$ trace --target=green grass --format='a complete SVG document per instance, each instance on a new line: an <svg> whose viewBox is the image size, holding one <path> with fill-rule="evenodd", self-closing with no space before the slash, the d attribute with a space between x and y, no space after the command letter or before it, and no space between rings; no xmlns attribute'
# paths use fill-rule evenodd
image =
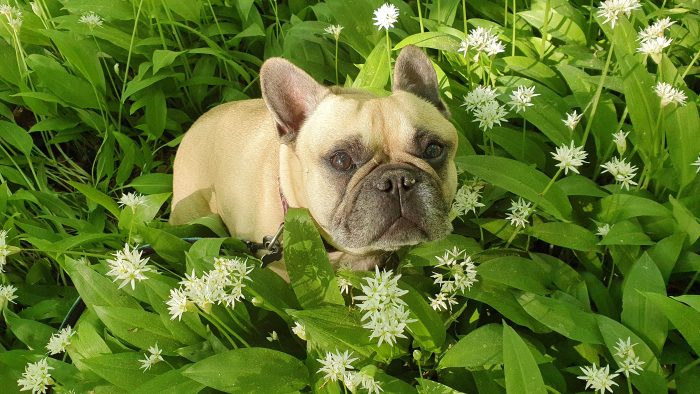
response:
<svg viewBox="0 0 700 394"><path fill-rule="evenodd" d="M694 164L700 155L700 122L698 115L700 7L693 1L647 1L612 26L597 14L599 1L390 1L400 9L399 21L386 33L373 26L372 16L381 1L167 0L65 0L9 1L22 12L22 24L4 0L0 7L0 226L7 231L0 249L0 333L0 388L14 393L26 367L47 357L48 340L67 321L75 332L64 352L48 357L52 388L58 392L153 392L168 389L174 392L342 392L344 384L325 380L321 362L330 353L349 351L354 369L389 392L567 393L585 391L581 367L609 365L611 373L622 367L618 341L630 340L642 366L639 375L615 376L615 393L694 393L700 384L700 284L700 177ZM380 343L370 335L360 296L376 273L332 270L316 229L303 209L289 211L283 242L291 283L285 282L247 255L248 279L228 284L227 291L245 285L230 305L189 302L181 320L171 318L166 302L188 273L211 278L218 257L246 258L245 245L229 236L219 219L210 217L179 227L168 226L173 156L183 134L199 115L221 102L260 97L258 71L265 58L282 55L325 83L364 88L382 94L390 88L390 62L409 43L424 48L436 67L444 101L460 134L457 162L464 194L478 195L479 207L454 211L454 233L445 239L400 251L388 287L401 294L383 313L406 313L404 336ZM484 132L462 102L479 85L493 87L508 110L505 121ZM110 274L110 262L125 245L149 245L146 279L123 285ZM658 57L639 54L637 32L664 16L675 22L664 34L673 41ZM496 56L458 53L461 41L478 27L490 29L505 46ZM437 310L430 307L441 288L431 275L442 274L443 280L462 275L472 261L477 272L471 287L458 291L443 287L456 304ZM588 152L579 174L560 170L550 152L571 142ZM638 168L624 189L601 165L617 157ZM662 106L653 86L665 81L686 94L686 103ZM535 87L533 105L520 112L510 109L510 95L518 86ZM513 226L507 217L518 198L531 205L524 227ZM144 195L142 204L132 208L116 204L128 191ZM141 363L157 343L163 359L144 372ZM76 323L67 319L78 296L87 304ZM457 266L438 265L453 247L460 251ZM574 110L584 115L572 130L561 121ZM613 132L628 132L624 151L613 142ZM333 23L344 27L337 41L323 30ZM99 16L101 24L85 23L89 11ZM304 340L291 329L304 326Z"/></svg>

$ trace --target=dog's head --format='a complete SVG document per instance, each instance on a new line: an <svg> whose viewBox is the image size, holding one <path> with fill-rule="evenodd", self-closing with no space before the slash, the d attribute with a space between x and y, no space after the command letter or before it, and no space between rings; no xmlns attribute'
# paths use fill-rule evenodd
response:
<svg viewBox="0 0 700 394"><path fill-rule="evenodd" d="M448 213L456 191L457 178L454 160L457 144L457 131L448 119L448 111L440 98L436 74L427 56L418 47L408 46L401 51L394 68L393 92L390 96L380 97L361 90L324 87L286 60L275 58L265 61L260 76L264 99L275 121L281 144L281 176L286 178L282 184L290 190L282 190L294 198L296 205L308 208L328 241L340 250L355 254L395 250L402 246L440 238L452 231Z"/></svg>

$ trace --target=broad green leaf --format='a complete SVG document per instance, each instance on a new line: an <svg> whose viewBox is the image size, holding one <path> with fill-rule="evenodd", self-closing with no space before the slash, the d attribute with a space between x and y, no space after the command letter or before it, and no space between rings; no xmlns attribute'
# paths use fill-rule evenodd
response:
<svg viewBox="0 0 700 394"><path fill-rule="evenodd" d="M558 74L548 66L538 60L523 56L508 56L503 58L507 66L514 71L522 74L529 78L540 82L556 92L560 95L564 95L567 91L566 86L562 81ZM558 144L563 143L567 141L559 140L560 141L553 141Z"/></svg>
<svg viewBox="0 0 700 394"><path fill-rule="evenodd" d="M190 379L184 376L180 370L171 370L161 374L149 380L143 384L130 391L133 394L149 394L157 392L162 393L180 394L181 393L194 393L199 392L205 388L203 384Z"/></svg>
<svg viewBox="0 0 700 394"><path fill-rule="evenodd" d="M2 140L11 146L19 150L23 154L28 156L34 146L32 139L25 129L11 122L0 120L0 139Z"/></svg>
<svg viewBox="0 0 700 394"><path fill-rule="evenodd" d="M419 394L459 394L460 392L446 385L430 380L421 378L417 379L418 383L417 389Z"/></svg>
<svg viewBox="0 0 700 394"><path fill-rule="evenodd" d="M389 79L389 68L390 66L388 62L386 45L384 40L381 40L375 47L367 58L365 62L353 83L353 87L381 89L384 89Z"/></svg>
<svg viewBox="0 0 700 394"><path fill-rule="evenodd" d="M99 49L91 39L76 39L76 35L66 32L51 29L41 30L41 33L50 37L62 55L74 69L80 73L100 95L104 95L106 90L106 85L105 78L102 67L99 60Z"/></svg>
<svg viewBox="0 0 700 394"><path fill-rule="evenodd" d="M431 308L421 293L406 283L402 281L400 287L409 291L402 298L406 303L410 312L410 318L416 320L407 324L408 329L416 343L420 347L431 352L439 353L442 346L445 341L446 333L442 320L437 312Z"/></svg>
<svg viewBox="0 0 700 394"><path fill-rule="evenodd" d="M175 51L158 49L160 50L154 50L152 58L153 65L153 69L152 73L155 75L162 68L170 66L178 56L186 52L183 51Z"/></svg>
<svg viewBox="0 0 700 394"><path fill-rule="evenodd" d="M501 325L497 324L488 324L474 330L462 338L444 353L438 364L438 369L451 368L484 369L503 363L503 329Z"/></svg>
<svg viewBox="0 0 700 394"><path fill-rule="evenodd" d="M552 185L545 196L541 195L550 180L546 175L527 165L514 160L495 156L466 156L455 160L461 168L465 168L473 175L535 203L546 212L561 220L565 220L569 218L572 208L570 203L565 195L556 185Z"/></svg>
<svg viewBox="0 0 700 394"><path fill-rule="evenodd" d="M140 193L145 194L170 193L172 190L173 174L153 173L145 174L135 178L128 186L133 188Z"/></svg>
<svg viewBox="0 0 700 394"><path fill-rule="evenodd" d="M548 272L540 265L531 260L515 256L496 257L480 264L477 269L478 275L485 279L521 290L543 295L548 292L547 285L549 282Z"/></svg>
<svg viewBox="0 0 700 394"><path fill-rule="evenodd" d="M600 200L599 220L606 223L615 223L623 220L641 216L664 217L671 216L671 212L662 205L648 198L627 194L613 194Z"/></svg>
<svg viewBox="0 0 700 394"><path fill-rule="evenodd" d="M321 238L314 222L307 210L290 208L285 218L283 239L284 249L284 262L293 289L301 305L305 308L311 308L326 304L344 305L344 300L340 292L335 275L331 266Z"/></svg>
<svg viewBox="0 0 700 394"><path fill-rule="evenodd" d="M589 178L579 175L570 175L558 180L555 184L568 196L579 196L602 197L610 195L602 189L594 182Z"/></svg>
<svg viewBox="0 0 700 394"><path fill-rule="evenodd" d="M84 108L99 109L101 104L99 103L96 89L85 80L81 78L68 73L64 67L55 60L47 56L36 54L32 54L26 57L27 64L37 76L39 80L38 85L46 89L55 95L58 103L64 106L73 106L79 108Z"/></svg>
<svg viewBox="0 0 700 394"><path fill-rule="evenodd" d="M529 229L530 234L537 238L550 244L581 251L597 251L598 238L590 231L582 227L572 223L554 222L537 223Z"/></svg>
<svg viewBox="0 0 700 394"><path fill-rule="evenodd" d="M182 371L183 375L207 386L229 393L283 393L296 391L304 388L310 383L307 369L303 363L294 357L279 351L263 348L242 348L215 355L198 362Z"/></svg>
<svg viewBox="0 0 700 394"><path fill-rule="evenodd" d="M506 389L507 393L520 393L527 394L547 392L540 372L534 357L525 343L519 335L509 325L503 324L503 355Z"/></svg>
<svg viewBox="0 0 700 394"><path fill-rule="evenodd" d="M697 327L700 327L700 312L692 308L672 299L659 294L647 292L641 293L662 311L673 325L682 335L696 354L700 354L700 332Z"/></svg>
<svg viewBox="0 0 700 394"><path fill-rule="evenodd" d="M684 303L690 306L697 311L700 312L700 295L690 295L686 294L686 295L671 297L672 298L676 300Z"/></svg>
<svg viewBox="0 0 700 394"><path fill-rule="evenodd" d="M419 47L436 49L446 51L454 52L459 48L460 42L457 38L449 34L442 32L425 32L413 34L407 37L394 46L393 50L398 50L408 45L414 45Z"/></svg>
<svg viewBox="0 0 700 394"><path fill-rule="evenodd" d="M175 349L182 345L162 323L160 316L154 313L122 307L95 306L93 309L100 319L114 335L122 339L135 346L145 349L158 342L159 347L167 351Z"/></svg>
<svg viewBox="0 0 700 394"><path fill-rule="evenodd" d="M25 345L31 349L39 349L44 352L48 340L55 331L49 326L34 320L24 319L18 316L5 307L2 311L8 329Z"/></svg>
<svg viewBox="0 0 700 394"><path fill-rule="evenodd" d="M165 372L168 368L164 367L164 363L158 363L152 368L146 371L140 368L139 359L145 358L143 354L135 352L120 353L103 355L81 360L81 364L85 365L89 370L101 377L110 383L122 389L130 392L143 384L149 380L155 378L160 373Z"/></svg>
<svg viewBox="0 0 700 394"><path fill-rule="evenodd" d="M613 224L608 233L603 237L599 243L599 245L653 245L654 243L639 225L631 221L627 220Z"/></svg>
<svg viewBox="0 0 700 394"><path fill-rule="evenodd" d="M116 217L119 217L121 211L118 206L116 202L111 198L105 194L91 186L74 182L69 182L74 188L84 195L91 201L105 208Z"/></svg>
<svg viewBox="0 0 700 394"><path fill-rule="evenodd" d="M673 215L678 223L679 231L686 232L688 236L689 244L694 244L700 236L700 224L697 217L689 209L685 207L683 203L672 196L668 196L673 209Z"/></svg>
<svg viewBox="0 0 700 394"><path fill-rule="evenodd" d="M88 307L102 306L125 307L140 310L141 308L136 300L130 297L124 292L118 289L116 284L110 280L96 272L80 260L74 260L66 256L61 266L70 277L81 297Z"/></svg>
<svg viewBox="0 0 700 394"><path fill-rule="evenodd" d="M597 326L595 314L585 311L578 306L560 299L556 299L537 295L530 293L523 293L518 299L523 308L534 318L551 329L570 339L591 344L602 344L603 340Z"/></svg>
<svg viewBox="0 0 700 394"><path fill-rule="evenodd" d="M495 309L505 317L515 323L526 327L537 333L544 333L552 331L547 326L543 324L526 312L520 304L515 291L508 289L498 283L494 283L485 279L475 283L470 290L464 293L465 297L479 301L484 303Z"/></svg>
<svg viewBox="0 0 700 394"><path fill-rule="evenodd" d="M687 236L683 233L676 233L657 242L653 247L648 250L649 255L656 264L662 275L664 283L668 283L671 273L678 262Z"/></svg>
<svg viewBox="0 0 700 394"><path fill-rule="evenodd" d="M432 266L438 263L436 257L444 255L446 251L450 250L455 247L461 250L465 250L468 255L482 251L475 239L465 237L457 234L450 234L444 238L420 244L414 247L402 258L400 263L402 267L411 267Z"/></svg>
<svg viewBox="0 0 700 394"><path fill-rule="evenodd" d="M631 268L625 277L623 289L621 321L633 330L649 344L653 347L656 354L660 354L663 345L666 339L668 326L666 319L659 309L638 292L651 292L666 296L666 287L661 273L654 262L645 252Z"/></svg>
<svg viewBox="0 0 700 394"><path fill-rule="evenodd" d="M137 227L139 233L143 238L145 242L149 244L158 255L175 267L179 267L184 269L185 255L185 251L189 249L190 245L179 237L163 230L141 225Z"/></svg>
<svg viewBox="0 0 700 394"><path fill-rule="evenodd" d="M597 323L605 345L613 356L615 352L614 349L620 339L626 341L629 336L631 343L638 344L633 347L635 354L639 357L641 361L645 362L644 367L647 370L654 373L660 373L662 370L658 360L653 350L646 344L642 338L638 336L631 330L619 322L610 318L600 315L596 315ZM618 360L615 361L619 365Z"/></svg>

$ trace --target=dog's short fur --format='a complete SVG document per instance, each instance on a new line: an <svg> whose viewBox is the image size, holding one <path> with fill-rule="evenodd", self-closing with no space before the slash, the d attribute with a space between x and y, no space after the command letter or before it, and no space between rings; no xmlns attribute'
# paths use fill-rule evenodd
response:
<svg viewBox="0 0 700 394"><path fill-rule="evenodd" d="M228 103L215 107L197 120L182 140L174 162L174 191L171 224L181 224L212 213L219 214L232 235L241 239L259 242L264 236L274 234L284 217L281 193L291 207L308 207L325 240L340 252L333 256L335 261L348 261L357 269L367 269L377 263L376 255L403 246L440 238L450 232L449 208L456 191L457 179L454 158L457 145L457 132L448 119L448 112L440 99L435 71L426 55L417 47L406 47L400 53L394 70L393 93L385 98L361 90L322 86L300 69L282 58L271 58L263 64L260 75L263 98Z"/></svg>

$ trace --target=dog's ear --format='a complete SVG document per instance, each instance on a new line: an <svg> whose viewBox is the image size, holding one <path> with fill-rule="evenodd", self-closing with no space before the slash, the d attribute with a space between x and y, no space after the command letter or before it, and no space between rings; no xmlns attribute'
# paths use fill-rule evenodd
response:
<svg viewBox="0 0 700 394"><path fill-rule="evenodd" d="M395 63L394 71L393 90L402 90L413 94L431 103L447 117L449 117L449 112L447 108L440 98L438 83L436 73L428 57L424 54L422 50L415 46L409 45L402 49Z"/></svg>
<svg viewBox="0 0 700 394"><path fill-rule="evenodd" d="M328 89L318 83L310 76L302 70L283 58L270 58L262 66L260 72L260 80L263 98L276 123L278 133L282 142L287 143L293 142L307 117L313 112L324 96L328 93Z"/></svg>

